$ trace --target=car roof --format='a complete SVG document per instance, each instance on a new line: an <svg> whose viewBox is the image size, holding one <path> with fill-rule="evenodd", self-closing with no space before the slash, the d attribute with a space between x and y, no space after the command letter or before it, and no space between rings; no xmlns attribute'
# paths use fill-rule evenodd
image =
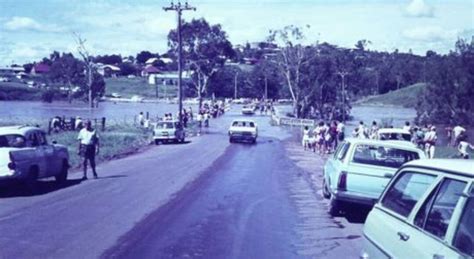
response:
<svg viewBox="0 0 474 259"><path fill-rule="evenodd" d="M382 134L389 133L393 133L408 134L412 134L407 130L406 130L399 128L382 128L378 130L379 135L381 132Z"/></svg>
<svg viewBox="0 0 474 259"><path fill-rule="evenodd" d="M394 147L413 150L420 151L412 142L406 141L378 140L368 139L350 138L346 138L345 141L355 144L370 144Z"/></svg>
<svg viewBox="0 0 474 259"><path fill-rule="evenodd" d="M44 132L43 130L37 127L29 126L22 126L19 125L15 126L8 126L0 127L0 135L18 134L25 135L28 131L33 130L39 130Z"/></svg>
<svg viewBox="0 0 474 259"><path fill-rule="evenodd" d="M447 173L460 174L470 177L474 177L474 160L456 159L421 159L417 160L411 161L405 164L402 168L409 167L414 167L425 168L435 170L440 170Z"/></svg>

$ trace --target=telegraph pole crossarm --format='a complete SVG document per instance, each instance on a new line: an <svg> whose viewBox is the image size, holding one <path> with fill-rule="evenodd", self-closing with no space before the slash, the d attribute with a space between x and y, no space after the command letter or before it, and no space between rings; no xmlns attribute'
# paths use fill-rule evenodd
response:
<svg viewBox="0 0 474 259"><path fill-rule="evenodd" d="M170 6L162 8L165 11L175 11L177 14L178 23L177 27L178 45L178 80L179 102L179 120L182 125L183 114L182 113L183 109L182 104L183 100L182 77L182 48L181 25L181 21L182 23L181 16L183 11L195 11L197 8L190 6L187 1L183 5L179 0L178 3L171 2Z"/></svg>

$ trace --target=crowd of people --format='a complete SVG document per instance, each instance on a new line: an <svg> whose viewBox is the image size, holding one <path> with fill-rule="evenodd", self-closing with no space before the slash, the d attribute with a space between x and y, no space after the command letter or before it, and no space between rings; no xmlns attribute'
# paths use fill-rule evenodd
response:
<svg viewBox="0 0 474 259"><path fill-rule="evenodd" d="M379 134L380 127L376 121L373 121L370 127L366 126L362 120L352 132L352 138L383 140L397 140L410 141L425 152L428 158L434 158L437 144L438 146L438 136L436 126L427 124L423 126L412 125L407 121L401 129L400 134L396 133L384 134ZM333 121L329 123L321 122L311 131L308 126L304 127L303 133L302 144L305 150L309 149L320 154L328 154L334 151L340 141L344 140L344 122ZM459 157L469 159L469 149L474 150L474 145L469 142L466 129L459 125L452 128L447 128L448 144L458 149ZM394 128L392 125L388 128Z"/></svg>
<svg viewBox="0 0 474 259"><path fill-rule="evenodd" d="M312 130L306 125L303 131L303 137L302 144L305 150L309 149L320 154L328 154L333 152L337 146L339 142L344 140L344 132L345 126L343 122L335 121L330 122L332 123L327 123L321 122Z"/></svg>

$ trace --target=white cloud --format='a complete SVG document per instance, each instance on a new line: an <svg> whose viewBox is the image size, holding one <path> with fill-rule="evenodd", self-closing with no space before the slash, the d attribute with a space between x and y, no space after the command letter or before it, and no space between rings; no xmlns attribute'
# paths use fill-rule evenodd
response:
<svg viewBox="0 0 474 259"><path fill-rule="evenodd" d="M450 40L455 39L458 33L456 30L446 30L441 27L437 26L428 26L424 27L416 27L409 29L403 31L402 34L404 37L410 40L428 42L436 42Z"/></svg>
<svg viewBox="0 0 474 259"><path fill-rule="evenodd" d="M33 19L28 17L23 17L15 16L8 20L4 23L4 27L6 30L13 31L27 31L50 32L60 32L64 31L64 29L56 25L52 24L44 24L40 23Z"/></svg>
<svg viewBox="0 0 474 259"><path fill-rule="evenodd" d="M417 17L433 17L434 15L434 8L426 3L425 2L424 0L412 0L406 9L406 12L408 16Z"/></svg>

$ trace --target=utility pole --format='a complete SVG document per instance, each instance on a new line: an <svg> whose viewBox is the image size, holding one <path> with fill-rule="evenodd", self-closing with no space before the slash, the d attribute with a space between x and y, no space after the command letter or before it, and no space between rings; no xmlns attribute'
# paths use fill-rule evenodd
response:
<svg viewBox="0 0 474 259"><path fill-rule="evenodd" d="M265 86L265 102L267 101L268 97L268 85L267 78L266 74L264 78Z"/></svg>
<svg viewBox="0 0 474 259"><path fill-rule="evenodd" d="M346 114L345 99L346 101L345 92L345 77L350 73L343 71L341 71L337 73L341 78L342 80L342 101L343 111L342 109L343 115L342 113L343 119L344 124L346 121Z"/></svg>
<svg viewBox="0 0 474 259"><path fill-rule="evenodd" d="M178 23L177 27L178 39L178 83L179 105L179 120L182 125L183 114L182 113L183 108L182 105L183 98L182 79L182 44L181 29L181 25L182 19L181 21L182 12L190 10L195 11L196 9L195 7L191 7L186 1L184 5L183 6L180 1L176 4L175 5L172 1L169 7L163 7L164 11L175 11L177 14Z"/></svg>

